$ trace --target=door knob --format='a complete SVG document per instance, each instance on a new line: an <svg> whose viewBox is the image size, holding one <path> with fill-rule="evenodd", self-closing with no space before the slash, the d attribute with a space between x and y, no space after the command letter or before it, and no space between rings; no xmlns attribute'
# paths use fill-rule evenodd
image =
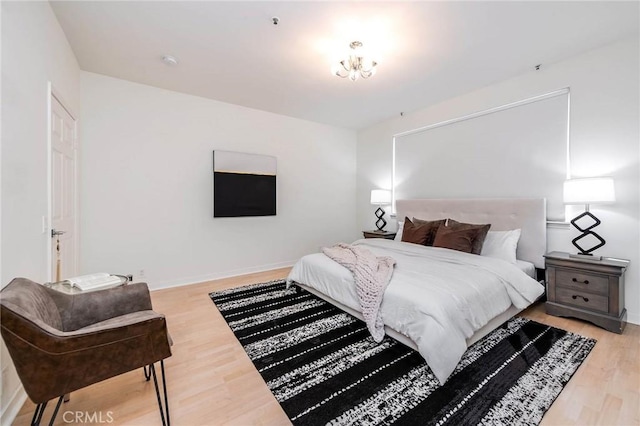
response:
<svg viewBox="0 0 640 426"><path fill-rule="evenodd" d="M61 231L54 229L52 229L51 232L51 236L54 237L60 235L62 235L66 233L66 231Z"/></svg>

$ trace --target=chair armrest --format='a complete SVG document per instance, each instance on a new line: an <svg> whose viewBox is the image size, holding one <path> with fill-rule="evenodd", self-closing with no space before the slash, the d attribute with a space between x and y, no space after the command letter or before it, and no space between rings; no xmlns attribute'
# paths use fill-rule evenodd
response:
<svg viewBox="0 0 640 426"><path fill-rule="evenodd" d="M101 352L101 347L105 345L137 339L144 335L153 334L159 334L168 336L166 322L166 318L162 314L149 310L143 310L116 317L69 332L61 332L56 336L58 341L61 345L51 349L55 351L61 349L63 353L66 353L93 348ZM168 337L164 338L168 343Z"/></svg>
<svg viewBox="0 0 640 426"><path fill-rule="evenodd" d="M66 332L58 330L38 320L33 321L12 313L6 314L2 320L9 321L17 319L21 320L22 336L16 336L23 344L27 345L33 349L52 356L65 356L79 351L94 350L103 351L106 345L138 339L146 335L153 334L164 336L160 341L170 346L165 316L152 310L144 310L112 318L98 323L92 324L80 329ZM16 333L3 327L3 333Z"/></svg>
<svg viewBox="0 0 640 426"><path fill-rule="evenodd" d="M59 310L63 325L63 330L68 332L80 329L89 325L108 320L112 318L140 311L152 310L150 294L146 283L138 283L102 290L72 294L67 294L48 289Z"/></svg>

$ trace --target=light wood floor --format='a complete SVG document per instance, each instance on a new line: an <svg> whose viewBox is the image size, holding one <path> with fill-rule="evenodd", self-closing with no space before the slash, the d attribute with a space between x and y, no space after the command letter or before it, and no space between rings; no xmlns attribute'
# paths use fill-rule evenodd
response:
<svg viewBox="0 0 640 426"><path fill-rule="evenodd" d="M154 309L165 314L174 343L172 357L165 361L172 425L289 425L289 421L208 296L211 291L286 277L288 268L152 292ZM629 324L621 336L580 321L545 315L543 305L538 304L525 311L524 316L534 320L597 339L598 343L586 360L545 415L541 425L640 425L640 326ZM141 368L73 393L70 401L62 406L55 425L73 424L76 414L88 424L141 425L161 425L152 382L145 382ZM28 425L35 406L27 400L16 419L14 425ZM48 407L42 422L47 423L53 407ZM93 416L94 422L86 422L87 418Z"/></svg>

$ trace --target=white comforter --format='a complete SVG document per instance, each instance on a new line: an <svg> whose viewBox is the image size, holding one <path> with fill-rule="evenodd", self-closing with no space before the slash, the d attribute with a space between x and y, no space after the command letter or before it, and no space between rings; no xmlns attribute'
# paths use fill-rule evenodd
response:
<svg viewBox="0 0 640 426"><path fill-rule="evenodd" d="M382 239L367 239L354 242L359 245L366 245L376 256L392 256L397 262L391 281L387 287L381 307L383 321L389 327L407 336L416 343L418 349L440 382L444 383L452 372L466 350L466 339L492 319L507 310L512 305L524 310L543 293L543 287L514 265L499 259L464 253L456 251ZM302 283L361 313L352 274L348 270L321 253L303 256L294 266L286 281Z"/></svg>

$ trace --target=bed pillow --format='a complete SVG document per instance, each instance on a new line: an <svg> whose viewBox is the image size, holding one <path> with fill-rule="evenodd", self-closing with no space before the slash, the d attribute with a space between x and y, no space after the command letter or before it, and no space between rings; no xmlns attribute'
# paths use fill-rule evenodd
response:
<svg viewBox="0 0 640 426"><path fill-rule="evenodd" d="M474 254L480 254L482 249L483 244L491 225L489 224L471 224L459 222L449 218L446 225L441 225L438 229L434 243L434 247L443 247Z"/></svg>
<svg viewBox="0 0 640 426"><path fill-rule="evenodd" d="M494 257L501 259L516 265L516 254L517 246L521 233L521 229L514 229L516 230L502 231L489 231L484 241L481 253L482 256Z"/></svg>
<svg viewBox="0 0 640 426"><path fill-rule="evenodd" d="M441 247L464 252L468 253L472 253L473 243L477 235L477 230L471 229L457 229L449 227L443 225L438 229L433 246L436 247Z"/></svg>
<svg viewBox="0 0 640 426"><path fill-rule="evenodd" d="M435 239L436 234L440 226L445 224L446 219L437 220L433 221L429 221L418 219L414 217L412 221L415 225L420 226L425 226L429 228L429 230L426 241L424 245L433 246Z"/></svg>
<svg viewBox="0 0 640 426"><path fill-rule="evenodd" d="M446 225L449 227L469 229L478 229L478 234L474 240L473 243L472 253L480 255L484 241L489 230L492 224L475 224L459 222L452 219L448 219Z"/></svg>
<svg viewBox="0 0 640 426"><path fill-rule="evenodd" d="M408 217L405 217L402 233L402 237L401 241L406 242L414 243L416 244L425 245L430 231L430 227L428 226L414 224Z"/></svg>

